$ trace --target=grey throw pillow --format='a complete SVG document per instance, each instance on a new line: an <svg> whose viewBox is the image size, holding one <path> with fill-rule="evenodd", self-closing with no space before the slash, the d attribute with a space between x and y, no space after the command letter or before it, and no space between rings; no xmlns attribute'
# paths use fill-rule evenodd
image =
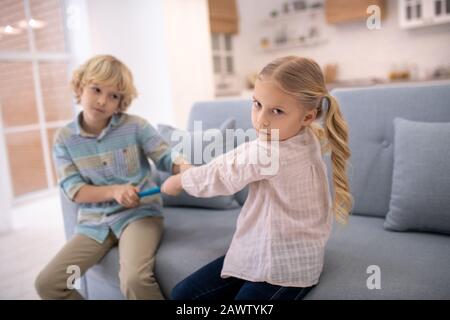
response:
<svg viewBox="0 0 450 320"><path fill-rule="evenodd" d="M184 191L177 196L172 196L162 193L163 203L164 206L179 206L194 207L214 209L232 209L240 207L238 203L234 198L234 196L217 196L206 198L200 198L192 196ZM155 181L160 187L167 178L171 176L171 174L166 172L159 171L158 179Z"/></svg>
<svg viewBox="0 0 450 320"><path fill-rule="evenodd" d="M159 124L157 127L158 131L162 138L168 142L171 147L185 156L187 160L194 164L200 165L208 162L217 156L225 152L234 148L234 135L227 135L226 129L235 129L235 119L229 118L223 122L219 129L210 129L203 131L197 131L189 132L177 129L171 126ZM162 195L164 206L180 206L197 207L215 209L231 209L240 207L233 195L227 196L220 196L205 198L200 198L194 197L183 191L180 195L176 196ZM172 174L166 172L158 171L156 182L159 186ZM188 143L183 143L182 139L189 139ZM212 145L217 141L219 145ZM203 139L208 136L210 139Z"/></svg>
<svg viewBox="0 0 450 320"><path fill-rule="evenodd" d="M176 151L182 153L189 162L195 165L199 165L207 163L217 156L226 152L227 151L234 149L235 145L233 132L235 128L236 121L232 118L229 118L221 124L220 128L210 129L202 131L187 131L178 129L171 126L170 125L158 124L157 129L161 137ZM227 137L227 129L231 129L229 133Z"/></svg>
<svg viewBox="0 0 450 320"><path fill-rule="evenodd" d="M392 188L389 211L383 224L386 229L398 231L419 231L434 232L450 234L450 127L450 123L435 123L415 122L395 117L394 122L395 133L394 148L394 162Z"/></svg>
<svg viewBox="0 0 450 320"><path fill-rule="evenodd" d="M235 194L235 198L238 203L239 203L242 207L247 199L249 191L249 186L247 186L240 191Z"/></svg>

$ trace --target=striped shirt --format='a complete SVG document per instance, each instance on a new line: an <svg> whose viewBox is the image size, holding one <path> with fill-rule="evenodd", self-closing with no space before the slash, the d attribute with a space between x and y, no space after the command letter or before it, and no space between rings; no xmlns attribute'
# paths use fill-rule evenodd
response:
<svg viewBox="0 0 450 320"><path fill-rule="evenodd" d="M82 128L81 124L82 116L82 111L74 121L59 130L56 136L53 151L53 155L57 171L59 184L67 198L73 201L76 194L80 188L86 185L102 186L118 184L131 184L138 187L142 190L156 186L155 182L151 178L151 168L147 158L152 159L158 169L165 171L172 172L172 163L171 149L148 122L140 117L126 114L113 115L109 123L98 136L87 133ZM101 243L105 240L110 230L119 238L122 231L129 222L148 216L162 216L162 197L158 194L142 198L138 207L130 209L124 207L115 201L110 201L98 203L84 203L79 205L78 220L76 232L83 234Z"/></svg>
<svg viewBox="0 0 450 320"><path fill-rule="evenodd" d="M255 282L266 282L276 285L298 287L308 287L318 283L323 266L325 246L331 232L332 222L331 198L327 180L327 169L323 160L320 142L308 126L294 137L279 142L278 146L269 144L258 139L243 144L234 150L216 158L206 165L189 169L182 174L182 186L189 194L201 197L232 194L249 185L249 195L238 217L235 234L225 257L221 277L231 276ZM264 153L277 152L279 164L277 172L263 171L263 164L243 163L237 159L250 159L254 153Z"/></svg>

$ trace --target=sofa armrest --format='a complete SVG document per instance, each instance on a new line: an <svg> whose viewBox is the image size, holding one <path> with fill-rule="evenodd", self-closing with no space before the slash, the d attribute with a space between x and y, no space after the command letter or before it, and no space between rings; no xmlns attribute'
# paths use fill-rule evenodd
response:
<svg viewBox="0 0 450 320"><path fill-rule="evenodd" d="M65 231L66 239L67 239L71 238L75 231L75 228L77 223L78 205L67 198L63 191L61 189L59 190L60 196L61 206L63 215L63 219Z"/></svg>
<svg viewBox="0 0 450 320"><path fill-rule="evenodd" d="M77 224L78 208L78 204L68 199L64 193L60 187L59 192L62 211L66 240L70 239L73 235L75 231L75 228ZM85 276L81 276L81 288L79 291L82 296L86 299L89 298L87 290L87 281Z"/></svg>

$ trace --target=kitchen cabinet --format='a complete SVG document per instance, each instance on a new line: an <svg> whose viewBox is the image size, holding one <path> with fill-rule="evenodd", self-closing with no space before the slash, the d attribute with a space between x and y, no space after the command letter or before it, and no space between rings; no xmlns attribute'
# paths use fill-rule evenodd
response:
<svg viewBox="0 0 450 320"><path fill-rule="evenodd" d="M399 20L401 28L415 28L441 24L450 22L450 0L399 0Z"/></svg>
<svg viewBox="0 0 450 320"><path fill-rule="evenodd" d="M238 24L238 14L236 0L208 0L210 23L211 33L233 34L237 34L239 29Z"/></svg>
<svg viewBox="0 0 450 320"><path fill-rule="evenodd" d="M326 19L329 24L337 24L354 21L362 20L366 20L369 16L367 12L367 8L372 5L376 5L380 7L381 18L384 19L385 9L385 0L325 0L325 9Z"/></svg>

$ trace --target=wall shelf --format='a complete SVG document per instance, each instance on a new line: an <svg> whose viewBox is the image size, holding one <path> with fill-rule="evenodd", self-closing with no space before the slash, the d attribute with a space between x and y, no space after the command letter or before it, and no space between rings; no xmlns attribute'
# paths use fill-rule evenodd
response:
<svg viewBox="0 0 450 320"><path fill-rule="evenodd" d="M310 8L302 10L291 12L287 14L281 14L275 17L271 17L265 18L260 21L260 24L264 26L270 25L274 25L282 23L291 23L296 21L300 21L306 18L311 18L316 16L323 15L323 10L322 6L317 8Z"/></svg>
<svg viewBox="0 0 450 320"><path fill-rule="evenodd" d="M323 39L317 38L318 39L308 40L304 42L300 42L293 40L287 42L287 43L279 45L274 45L270 47L266 48L259 48L258 52L263 53L273 52L292 49L299 48L313 47L316 46L321 45L329 41L327 39Z"/></svg>
<svg viewBox="0 0 450 320"><path fill-rule="evenodd" d="M260 36L257 45L257 52L261 53L286 50L298 48L305 48L320 45L328 41L324 38L326 26L324 8L322 2L321 6L313 7L307 7L301 10L292 10L288 13L280 13L275 17L267 17L259 20L259 29Z"/></svg>

